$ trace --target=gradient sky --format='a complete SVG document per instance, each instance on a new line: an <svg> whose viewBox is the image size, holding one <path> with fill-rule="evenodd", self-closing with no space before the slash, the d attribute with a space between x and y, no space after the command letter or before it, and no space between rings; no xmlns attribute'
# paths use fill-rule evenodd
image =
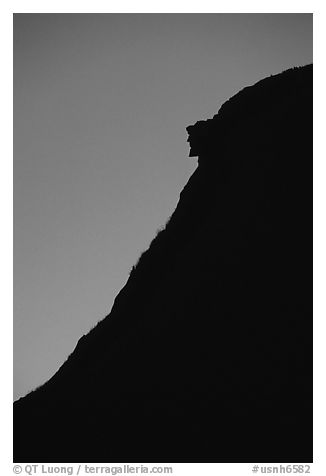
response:
<svg viewBox="0 0 326 476"><path fill-rule="evenodd" d="M196 166L196 159L190 159L185 127L199 120L213 116L224 101L244 87L290 67L312 63L312 14L14 14L14 397L18 398L48 380L73 350L79 338L109 313L115 297L128 278L129 271L155 235L158 228L164 225L176 206L179 194Z"/></svg>

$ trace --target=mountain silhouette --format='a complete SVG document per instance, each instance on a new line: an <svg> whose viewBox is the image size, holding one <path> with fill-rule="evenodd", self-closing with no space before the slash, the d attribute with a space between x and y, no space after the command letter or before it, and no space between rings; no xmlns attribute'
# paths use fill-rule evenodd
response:
<svg viewBox="0 0 326 476"><path fill-rule="evenodd" d="M177 207L164 229L158 233L132 270L126 284L116 298L111 313L86 335L81 337L72 353L52 378L39 388L14 403L14 462L312 462L312 66L308 65L283 72L245 88L225 103L214 117L188 127L190 156L198 157L198 166L181 193Z"/></svg>

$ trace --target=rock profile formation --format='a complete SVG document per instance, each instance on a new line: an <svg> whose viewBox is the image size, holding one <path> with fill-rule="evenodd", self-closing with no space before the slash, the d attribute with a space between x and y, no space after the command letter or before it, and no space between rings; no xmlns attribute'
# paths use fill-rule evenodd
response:
<svg viewBox="0 0 326 476"><path fill-rule="evenodd" d="M198 166L181 193L176 209L166 226L155 238L132 271L127 283L116 298L111 313L81 339L67 360L49 381L14 404L14 462L290 462L312 462L312 64L271 76L241 91L225 103L213 118L188 127L191 156L198 156Z"/></svg>

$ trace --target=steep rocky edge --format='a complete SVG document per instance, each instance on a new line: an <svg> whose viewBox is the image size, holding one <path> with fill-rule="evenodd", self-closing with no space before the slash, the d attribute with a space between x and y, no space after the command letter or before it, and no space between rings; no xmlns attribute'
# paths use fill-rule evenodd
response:
<svg viewBox="0 0 326 476"><path fill-rule="evenodd" d="M163 231L157 235L132 271L128 281L115 300L111 313L79 341L73 353L49 381L14 404L14 462L209 462L312 462L312 64L272 76L242 90L223 105L213 118L188 127L191 156L198 156L198 167L181 193L177 208Z"/></svg>

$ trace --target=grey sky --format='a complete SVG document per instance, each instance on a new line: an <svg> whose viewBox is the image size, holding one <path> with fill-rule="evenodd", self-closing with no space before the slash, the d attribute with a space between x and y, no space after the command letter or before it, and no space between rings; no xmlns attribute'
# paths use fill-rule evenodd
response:
<svg viewBox="0 0 326 476"><path fill-rule="evenodd" d="M19 397L51 377L73 349L78 339L109 312L115 296L127 280L130 269L175 208L181 190L196 166L196 160L188 158L186 126L215 114L222 103L240 89L270 75L291 67L312 62L312 14L15 14L14 19L14 397Z"/></svg>

